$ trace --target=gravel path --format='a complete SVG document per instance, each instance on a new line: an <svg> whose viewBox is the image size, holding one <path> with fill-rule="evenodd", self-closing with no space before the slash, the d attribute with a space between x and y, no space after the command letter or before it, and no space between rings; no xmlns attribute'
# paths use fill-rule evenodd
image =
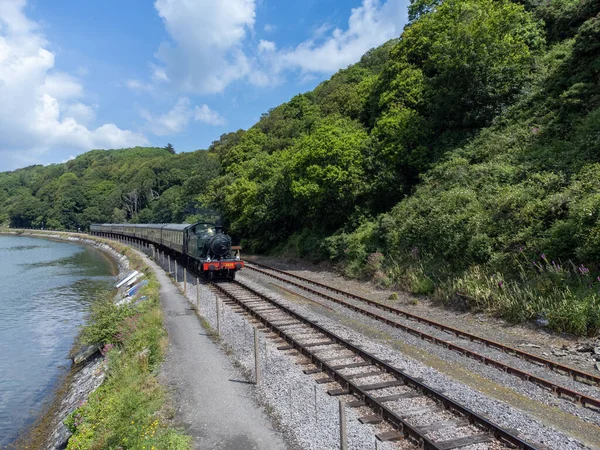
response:
<svg viewBox="0 0 600 450"><path fill-rule="evenodd" d="M193 437L196 449L242 450L259 449L286 449L290 448L285 442L281 433L275 430L273 424L263 411L252 401L254 386L248 383L215 344L200 323L189 303L167 276L154 262L146 258L146 263L153 269L161 285L160 295L169 337L169 345L161 376L174 391L176 408L176 420L185 426L185 431Z"/></svg>

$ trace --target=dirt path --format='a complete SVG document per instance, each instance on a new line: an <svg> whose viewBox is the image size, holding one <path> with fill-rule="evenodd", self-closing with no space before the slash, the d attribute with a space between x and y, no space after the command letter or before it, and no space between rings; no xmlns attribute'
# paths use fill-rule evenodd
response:
<svg viewBox="0 0 600 450"><path fill-rule="evenodd" d="M165 324L169 337L169 345L161 376L165 383L173 389L175 396L176 420L185 427L185 431L193 437L195 449L240 450L263 449L286 449L287 447L280 433L275 430L267 417L252 401L253 385L248 383L235 369L229 360L209 337L185 298L172 283L163 270L148 258L144 257L145 261L154 271L161 285L160 295L165 317Z"/></svg>

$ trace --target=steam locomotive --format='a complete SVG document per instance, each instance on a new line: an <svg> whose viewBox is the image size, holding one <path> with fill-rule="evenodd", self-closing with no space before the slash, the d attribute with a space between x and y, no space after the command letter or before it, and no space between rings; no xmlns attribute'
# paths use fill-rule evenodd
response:
<svg viewBox="0 0 600 450"><path fill-rule="evenodd" d="M203 274L206 279L225 278L233 280L237 271L244 267L244 262L240 259L239 248L232 246L231 237L224 233L221 226L211 223L200 222L193 224L91 224L90 229L91 234L110 237L130 237L153 244L156 248L162 248L184 258L187 265L191 265Z"/></svg>

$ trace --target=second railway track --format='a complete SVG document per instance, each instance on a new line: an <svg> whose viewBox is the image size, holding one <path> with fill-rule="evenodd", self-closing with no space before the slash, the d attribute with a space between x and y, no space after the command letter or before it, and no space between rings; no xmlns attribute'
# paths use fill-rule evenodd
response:
<svg viewBox="0 0 600 450"><path fill-rule="evenodd" d="M552 392L558 397L566 399L596 411L600 411L600 399L521 369L512 366L504 362L485 356L480 353L421 330L340 298L345 297L394 315L416 322L484 346L492 348L535 364L539 366L544 366L560 374L570 376L573 380L596 386L600 386L600 377L538 356L446 325L391 306L302 277L285 271L253 262L247 268L296 287L305 291L346 307L353 311L404 331L425 340L457 352L485 364L496 368L542 387ZM337 297L325 294L322 290L333 292ZM320 291L306 285L311 285L321 289Z"/></svg>
<svg viewBox="0 0 600 450"><path fill-rule="evenodd" d="M369 407L372 412L360 418L363 423L376 423L384 421L394 430L378 435L379 440L394 440L408 438L420 448L443 450L458 449L478 444L490 449L509 448L534 449L535 447L439 392L429 387L420 380L409 375L336 335L271 298L239 282L231 283L216 283L211 286L218 294L233 302L286 342L281 349L286 350L294 349L304 355L315 368L304 371L308 374L325 374L317 382L338 384L327 392L331 395L351 395L355 398L347 405L353 407Z"/></svg>

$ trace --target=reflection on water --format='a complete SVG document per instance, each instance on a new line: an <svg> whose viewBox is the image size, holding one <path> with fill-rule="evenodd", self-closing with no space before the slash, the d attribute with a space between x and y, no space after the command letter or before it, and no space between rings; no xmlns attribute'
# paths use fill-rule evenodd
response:
<svg viewBox="0 0 600 450"><path fill-rule="evenodd" d="M88 305L110 288L113 282L111 262L98 251L70 243L48 241L27 237L0 236L0 448L14 440L23 429L32 422L35 414L49 398L60 377L69 367L68 354L86 314Z"/></svg>

